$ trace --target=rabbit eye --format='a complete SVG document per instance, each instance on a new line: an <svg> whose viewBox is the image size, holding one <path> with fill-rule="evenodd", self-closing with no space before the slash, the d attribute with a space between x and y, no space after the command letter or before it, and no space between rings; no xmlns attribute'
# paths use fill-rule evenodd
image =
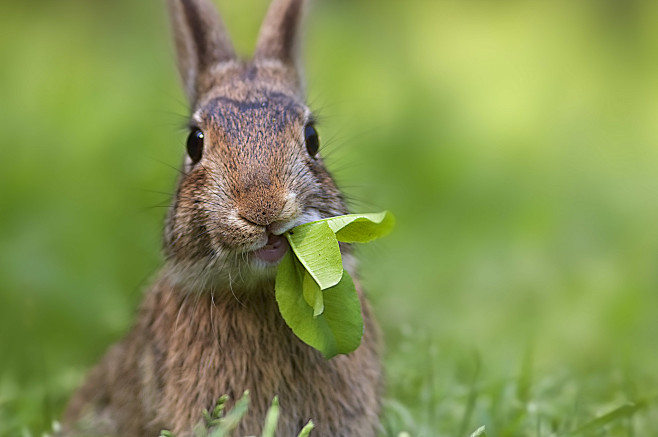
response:
<svg viewBox="0 0 658 437"><path fill-rule="evenodd" d="M305 127L305 142L307 150L310 156L313 157L318 153L319 147L319 138L317 132L312 124L307 124Z"/></svg>
<svg viewBox="0 0 658 437"><path fill-rule="evenodd" d="M187 152L192 161L193 164L196 164L202 158L204 136L203 132L197 128L193 128L188 137L187 142Z"/></svg>

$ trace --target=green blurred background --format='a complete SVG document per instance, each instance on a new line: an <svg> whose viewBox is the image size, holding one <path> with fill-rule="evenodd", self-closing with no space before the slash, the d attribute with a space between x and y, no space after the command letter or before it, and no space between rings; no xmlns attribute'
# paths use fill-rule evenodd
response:
<svg viewBox="0 0 658 437"><path fill-rule="evenodd" d="M658 346L658 3L627 0L436 0L318 0L309 14L305 55L310 102L320 115L324 155L357 211L393 210L399 222L393 236L361 251L363 277L387 339L388 390L385 420L388 435L406 429L413 435L460 435L486 424L489 435L543 435L572 427L629 401L649 399L648 407L605 435L658 428L655 406ZM159 251L162 221L184 149L186 104L179 86L164 1L35 0L2 2L0 14L0 436L47 430L90 365L129 328L142 293L162 261ZM250 55L268 0L217 1L240 54Z"/></svg>

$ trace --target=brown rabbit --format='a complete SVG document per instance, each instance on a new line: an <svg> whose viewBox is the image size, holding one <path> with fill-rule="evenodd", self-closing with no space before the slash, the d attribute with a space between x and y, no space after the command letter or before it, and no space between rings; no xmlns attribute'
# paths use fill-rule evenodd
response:
<svg viewBox="0 0 658 437"><path fill-rule="evenodd" d="M267 409L275 395L279 396L281 412L277 436L294 436L310 418L317 425L312 435L320 437L373 436L377 433L381 382L378 330L367 302L359 289L365 323L363 342L355 352L328 360L297 338L282 320L273 294L276 265L289 248L282 232L302 223L347 212L341 195L321 159L312 113L304 102L303 80L298 61L299 24L305 0L274 0L265 18L252 61L238 60L211 0L169 0L180 72L192 110L186 156L176 194L167 219L164 246L167 262L141 305L136 324L128 336L111 348L70 402L63 421L64 433L132 437L157 436L161 429L169 429L180 437L192 435L192 428L200 419L203 408L210 409L220 396L227 393L233 402L247 389L252 396L249 411L234 435L259 435ZM348 247L343 247L345 266L354 277L354 261Z"/></svg>

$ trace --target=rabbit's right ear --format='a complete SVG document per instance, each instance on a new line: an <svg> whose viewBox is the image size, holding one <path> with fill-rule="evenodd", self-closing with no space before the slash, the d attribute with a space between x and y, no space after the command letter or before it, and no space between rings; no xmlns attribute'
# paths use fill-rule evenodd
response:
<svg viewBox="0 0 658 437"><path fill-rule="evenodd" d="M178 60L178 67L188 99L192 105L196 103L200 93L204 91L210 80L209 73L213 66L236 59L236 56L228 35L216 9L210 0L168 0L170 15L173 29Z"/></svg>

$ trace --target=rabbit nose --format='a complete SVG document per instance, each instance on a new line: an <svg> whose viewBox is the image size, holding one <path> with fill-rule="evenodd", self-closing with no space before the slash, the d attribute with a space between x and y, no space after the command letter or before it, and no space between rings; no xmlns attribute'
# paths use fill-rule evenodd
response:
<svg viewBox="0 0 658 437"><path fill-rule="evenodd" d="M275 234L279 234L288 229L290 224L300 214L300 207L297 201L297 195L293 192L282 190L260 190L257 192L250 192L247 196L243 196L238 204L238 213L244 219L254 224L267 227L268 231Z"/></svg>
<svg viewBox="0 0 658 437"><path fill-rule="evenodd" d="M276 221L282 209L282 203L278 202L274 199L261 197L259 198L252 198L247 202L242 202L238 209L240 216L244 219L254 224L262 226L267 226Z"/></svg>
<svg viewBox="0 0 658 437"><path fill-rule="evenodd" d="M280 181L281 177L274 177L266 171L245 173L237 186L242 189L236 190L236 205L238 214L247 221L257 225L266 227L276 222L287 220L298 213L299 208L295 193L286 188Z"/></svg>
<svg viewBox="0 0 658 437"><path fill-rule="evenodd" d="M241 217L251 223L262 226L267 226L276 221L279 217L284 207L284 201L281 195L269 189L251 189L240 198L238 202L238 212Z"/></svg>
<svg viewBox="0 0 658 437"><path fill-rule="evenodd" d="M251 223L261 226L267 226L276 221L277 214L273 213L270 211L248 211L240 210L240 216L244 219Z"/></svg>

